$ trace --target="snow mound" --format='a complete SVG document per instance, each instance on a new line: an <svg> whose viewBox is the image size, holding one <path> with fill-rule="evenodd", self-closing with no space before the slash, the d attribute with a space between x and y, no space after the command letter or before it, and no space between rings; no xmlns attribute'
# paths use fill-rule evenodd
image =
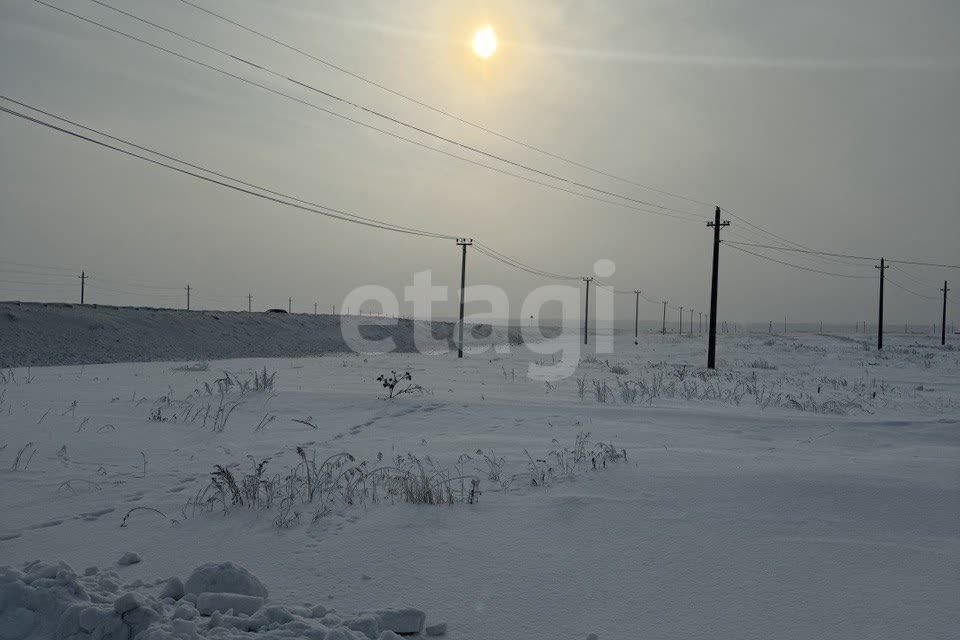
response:
<svg viewBox="0 0 960 640"><path fill-rule="evenodd" d="M287 606L265 603L266 589L254 575L233 563L207 564L195 570L186 584L257 591L259 595L220 591L197 593L197 605L152 593L170 581L158 580L138 591L121 590L119 574L106 568L81 577L63 562L52 564L34 560L19 570L8 566L0 567L0 640L196 640L213 637L217 640L289 640L293 638L308 638L312 640L379 640L397 638L394 632L415 626L421 629L425 615L417 609L385 609L354 616L341 616L323 607Z"/></svg>
<svg viewBox="0 0 960 640"><path fill-rule="evenodd" d="M268 597L267 589L254 575L244 568L231 562L218 563L220 564L211 563L203 565L194 570L185 584L185 593L199 594L207 592L214 593L236 594L264 598Z"/></svg>

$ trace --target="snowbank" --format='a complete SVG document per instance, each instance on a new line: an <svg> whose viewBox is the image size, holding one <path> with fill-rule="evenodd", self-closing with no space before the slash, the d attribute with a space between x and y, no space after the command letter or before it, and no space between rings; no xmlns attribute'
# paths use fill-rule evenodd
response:
<svg viewBox="0 0 960 640"><path fill-rule="evenodd" d="M187 593L178 601L172 597L152 594L156 587L169 584L169 580L158 580L138 590L126 590L117 572L90 568L81 577L63 562L52 564L35 561L25 565L22 571L8 566L0 568L0 639L8 640L190 640L202 638L275 640L307 637L313 640L373 640L395 638L394 633L417 633L423 629L425 614L416 608L388 609L351 616L341 616L323 607L288 606L265 603L266 590L257 578L241 567L230 563L204 565L198 568L186 583L195 587L259 592L263 597L230 592Z"/></svg>
<svg viewBox="0 0 960 640"><path fill-rule="evenodd" d="M198 311L58 303L0 302L0 367L11 367L155 361L178 361L251 357L294 357L351 351L341 332L341 323L362 324L361 334L372 341L392 337L398 352L416 352L415 336L455 349L453 325L447 322L416 322L401 319L394 325L369 325L370 319L351 316L219 311ZM474 338L485 343L503 341L507 338L502 330L486 327ZM519 332L511 330L515 343Z"/></svg>

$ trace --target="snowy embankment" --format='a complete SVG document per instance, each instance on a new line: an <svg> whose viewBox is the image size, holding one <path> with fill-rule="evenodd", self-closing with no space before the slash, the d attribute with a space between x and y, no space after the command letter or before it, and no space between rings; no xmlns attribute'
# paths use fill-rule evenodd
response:
<svg viewBox="0 0 960 640"><path fill-rule="evenodd" d="M379 320L352 316L293 314L260 312L204 311L57 303L0 302L0 367L14 367L129 362L220 359L248 357L295 357L347 352L350 348L341 330L341 321L351 324L348 337L360 321L363 338L374 340L393 338L398 352L415 351L414 336L443 342L454 348L453 324L445 322L428 323L399 320L393 325L369 326ZM490 342L503 339L504 330L485 327L473 339Z"/></svg>
<svg viewBox="0 0 960 640"><path fill-rule="evenodd" d="M425 626L446 622L450 640L572 640L766 638L954 638L960 625L960 535L957 527L960 481L960 350L921 337L890 336L884 352L828 336L719 335L720 369L703 369L704 338L649 335L619 341L616 355L585 358L572 378L546 383L526 378L527 366L546 357L519 349L456 359L456 353L224 360L199 368L156 362L21 369L0 374L0 566L0 639L140 640L209 638L377 638L391 627L383 607L414 607L426 612ZM198 566L226 561L246 567L269 594L234 593L226 581L194 587L189 577ZM422 388L390 398L377 377L392 370L412 375L398 384ZM177 576L192 595L178 600L170 576Z"/></svg>

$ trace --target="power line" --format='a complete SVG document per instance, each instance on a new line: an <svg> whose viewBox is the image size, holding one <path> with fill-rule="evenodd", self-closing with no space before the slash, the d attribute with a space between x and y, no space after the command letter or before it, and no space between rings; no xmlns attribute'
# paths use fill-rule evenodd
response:
<svg viewBox="0 0 960 640"><path fill-rule="evenodd" d="M113 135L101 130L87 126L54 113L24 103L5 96L0 95L1 98L23 107L73 126L134 148L222 178L227 179L253 189L257 189L276 196L285 198L312 207L328 209L342 215L372 222L380 222L375 220L322 205L286 194L212 170L201 165L195 164L172 155L166 154ZM389 223L393 227L413 233L419 233L423 231L412 227ZM452 237L440 234L436 236L445 239Z"/></svg>
<svg viewBox="0 0 960 640"><path fill-rule="evenodd" d="M188 163L172 155L161 154L148 147L134 144L120 137L103 134L113 140L197 169L250 187L245 188L142 155L39 119L0 105L0 110L33 123L116 152L201 180L276 203L340 220L385 230L441 239L454 239L458 237L405 227L399 228L395 225L320 205L303 205L280 198L296 199L280 192L268 190L252 183L246 183L230 176L199 165ZM554 279L569 280L579 279L575 276L555 273L534 267L497 251L489 246L478 242L476 248L486 255L509 266L532 274ZM48 113L0 94L0 98L41 113ZM276 197L252 190L259 189L280 196ZM89 127L77 124L81 128L92 131ZM73 122L53 115L61 121Z"/></svg>
<svg viewBox="0 0 960 640"><path fill-rule="evenodd" d="M871 279L871 276L845 274L820 270L780 260L742 248L731 243L727 242L730 246L738 251L780 264L806 271L827 275L849 278L860 279Z"/></svg>
<svg viewBox="0 0 960 640"><path fill-rule="evenodd" d="M518 260L505 255L480 242L475 240L474 247L477 251L496 261L531 274L551 279L564 280L579 280L581 277L565 274L560 274L551 272L528 265Z"/></svg>
<svg viewBox="0 0 960 640"><path fill-rule="evenodd" d="M795 252L807 254L823 255L828 256L870 261L876 261L880 258L824 252L806 249L801 249L776 246L753 243L744 243L729 241L725 241L723 244L741 246L751 246L753 247Z"/></svg>
<svg viewBox="0 0 960 640"><path fill-rule="evenodd" d="M939 286L939 282L936 282L917 277L900 267L892 266L896 271L916 284L926 288L929 287L934 288Z"/></svg>
<svg viewBox="0 0 960 640"><path fill-rule="evenodd" d="M101 2L96 2L105 7L230 58L366 113L411 130L486 157L566 184L630 202L660 209L658 213L633 206L629 208L646 213L662 215L690 221L699 218L687 211L675 209L584 183L516 161L434 132L303 82L208 44ZM144 45L269 92L289 99L327 114L433 151L491 169L498 170L487 165L449 153L352 118L238 75L106 25L41 0L33 0L38 4ZM527 180L543 186L552 186L535 180ZM560 189L578 195L588 195L566 189ZM515 177L519 175L500 170L499 172Z"/></svg>
<svg viewBox="0 0 960 640"><path fill-rule="evenodd" d="M887 282L904 291L918 297L930 300L937 300L940 299L936 296L928 296L914 291L895 281L888 276L885 277Z"/></svg>
<svg viewBox="0 0 960 640"><path fill-rule="evenodd" d="M281 40L250 27L228 17L186 0L179 0L183 3L216 18L326 66L424 108L527 149L597 174L661 194L704 206L712 207L714 205L687 196L637 182L591 166L508 135L472 121L383 84L328 60L310 53ZM105 4L97 0L91 0L100 4Z"/></svg>
<svg viewBox="0 0 960 640"><path fill-rule="evenodd" d="M0 105L0 110L23 119L48 128L146 162L204 181L269 201L327 217L375 228L409 234L442 239L452 239L456 236L442 234L395 225L385 222L359 216L322 205L306 205L286 200L252 190L261 187L245 188L166 163L55 125ZM241 184L240 181L221 173L202 169L207 172ZM4 96L0 95L2 99L21 104ZM150 153L162 156L150 149ZM117 136L110 139L123 140ZM138 145L136 148L147 149Z"/></svg>

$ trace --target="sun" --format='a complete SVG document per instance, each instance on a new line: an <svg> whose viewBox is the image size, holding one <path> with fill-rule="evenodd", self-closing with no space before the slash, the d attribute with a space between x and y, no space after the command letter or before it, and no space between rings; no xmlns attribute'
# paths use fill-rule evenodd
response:
<svg viewBox="0 0 960 640"><path fill-rule="evenodd" d="M497 35L491 26L487 26L475 31L472 41L473 52L478 56L485 59L490 58L496 52L498 45Z"/></svg>

